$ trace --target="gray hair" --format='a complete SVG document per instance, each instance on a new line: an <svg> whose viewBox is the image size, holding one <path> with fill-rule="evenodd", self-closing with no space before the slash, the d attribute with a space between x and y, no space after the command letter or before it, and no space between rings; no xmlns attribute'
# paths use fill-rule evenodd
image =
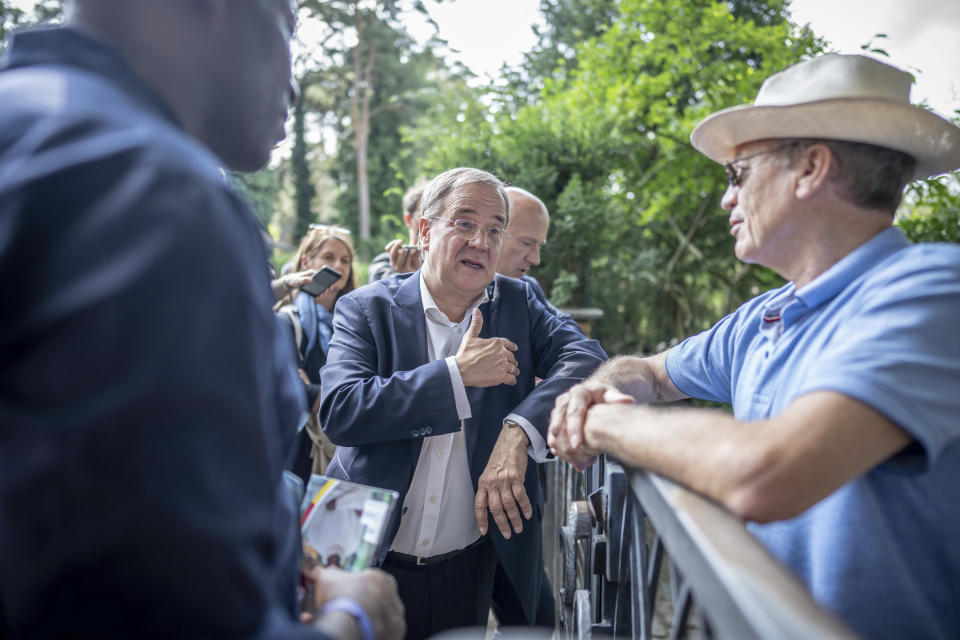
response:
<svg viewBox="0 0 960 640"><path fill-rule="evenodd" d="M464 167L460 167L443 172L435 177L429 184L423 194L420 208L422 216L427 218L439 216L442 210L448 195L454 190L472 184L479 184L495 188L503 203L506 218L505 224L509 223L509 200L505 191L505 185L500 179L488 172L480 169Z"/></svg>
<svg viewBox="0 0 960 640"><path fill-rule="evenodd" d="M893 216L901 203L904 187L911 181L916 163L914 158L902 152L866 143L820 139L798 139L781 153L791 164L812 144L825 144L834 158L829 177L837 186L841 197L857 207L887 211Z"/></svg>

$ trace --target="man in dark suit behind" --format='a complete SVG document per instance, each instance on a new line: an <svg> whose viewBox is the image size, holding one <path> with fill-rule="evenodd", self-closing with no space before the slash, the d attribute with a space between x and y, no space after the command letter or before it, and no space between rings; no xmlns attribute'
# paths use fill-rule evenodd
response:
<svg viewBox="0 0 960 640"><path fill-rule="evenodd" d="M420 239L425 264L420 271L379 281L342 298L337 305L328 362L322 373L321 420L330 439L340 447L327 472L332 476L397 490L403 506L394 517L381 554L384 569L396 577L406 611L409 638L423 638L448 628L486 624L494 573L499 559L529 619L534 617L542 572L540 532L542 497L534 465L528 465L528 455L538 462L546 457L544 430L554 398L597 367L606 357L598 343L588 339L545 309L525 282L494 275L510 210L501 181L484 171L462 168L448 171L434 179L423 195Z"/></svg>
<svg viewBox="0 0 960 640"><path fill-rule="evenodd" d="M505 276L522 280L528 284L539 301L556 316L570 322L572 327L579 331L579 327L569 315L555 308L547 299L540 284L529 272L531 268L540 264L542 250L546 244L550 223L550 216L546 206L540 198L526 190L515 186L505 188L509 200L510 219L502 250L498 261L497 272ZM540 592L534 618L528 618L508 579L502 566L498 566L495 576L493 594L493 610L500 626L517 626L530 625L554 627L556 615L556 607L551 585L544 569L542 577ZM544 466L539 465L540 484L546 489L546 477Z"/></svg>

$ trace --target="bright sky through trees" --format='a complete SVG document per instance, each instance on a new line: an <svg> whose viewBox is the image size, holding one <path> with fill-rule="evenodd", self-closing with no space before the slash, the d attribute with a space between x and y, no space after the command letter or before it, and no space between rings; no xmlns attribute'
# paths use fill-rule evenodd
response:
<svg viewBox="0 0 960 640"><path fill-rule="evenodd" d="M845 53L861 53L860 46L870 41L876 33L884 33L889 37L874 40L872 46L890 53L888 61L915 74L917 78L912 97L915 102L926 98L932 107L944 115L952 115L952 111L960 108L960 0L794 0L791 4L794 22L801 24L810 23L815 33L827 39L835 50ZM521 61L521 52L531 49L536 40L529 25L542 21L538 10L539 0L458 0L441 4L428 0L426 4L432 17L439 24L440 36L448 40L452 48L460 50L459 59L480 76L489 75L495 79L503 62L514 65ZM420 17L413 17L409 28L420 38L429 33Z"/></svg>
<svg viewBox="0 0 960 640"><path fill-rule="evenodd" d="M855 53L877 33L884 33L888 37L873 40L872 46L887 51L890 62L915 74L918 80L912 97L916 101L924 99L941 114L948 115L960 107L960 0L793 0L791 7L794 21L799 24L810 23L815 33L827 39L838 52ZM440 36L448 40L453 49L459 50L458 57L482 79L498 79L501 64L517 65L536 41L530 26L542 21L538 10L539 0L457 0L438 3L434 0L425 0L430 13L439 26ZM423 40L431 32L422 17L411 14L408 27L415 36ZM28 10L33 6L33 0L10 0L13 5Z"/></svg>

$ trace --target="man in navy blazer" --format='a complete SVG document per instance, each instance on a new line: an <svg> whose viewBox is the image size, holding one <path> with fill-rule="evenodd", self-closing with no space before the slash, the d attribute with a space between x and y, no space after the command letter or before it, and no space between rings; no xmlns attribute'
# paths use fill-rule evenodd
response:
<svg viewBox="0 0 960 640"><path fill-rule="evenodd" d="M535 467L527 458L545 459L545 431L555 397L594 370L606 357L601 347L542 306L527 283L495 274L510 207L501 181L484 171L462 168L448 171L434 179L423 195L420 240L424 261L422 270L380 281L341 298L335 311L334 332L322 378L321 422L326 433L339 448L327 472L330 476L396 490L403 507L395 512L380 555L384 569L396 577L407 614L408 638L426 637L448 628L486 624L496 560L503 565L529 619L533 619L542 571L541 542L542 497Z"/></svg>

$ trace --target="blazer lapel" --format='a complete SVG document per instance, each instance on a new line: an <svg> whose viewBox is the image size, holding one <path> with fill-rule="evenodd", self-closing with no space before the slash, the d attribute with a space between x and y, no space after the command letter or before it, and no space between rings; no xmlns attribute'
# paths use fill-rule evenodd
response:
<svg viewBox="0 0 960 640"><path fill-rule="evenodd" d="M394 305L392 309L394 337L393 344L396 365L392 370L401 371L411 370L427 362L428 357L426 320L424 315L422 298L420 292L420 272L418 271L403 282L394 297Z"/></svg>

